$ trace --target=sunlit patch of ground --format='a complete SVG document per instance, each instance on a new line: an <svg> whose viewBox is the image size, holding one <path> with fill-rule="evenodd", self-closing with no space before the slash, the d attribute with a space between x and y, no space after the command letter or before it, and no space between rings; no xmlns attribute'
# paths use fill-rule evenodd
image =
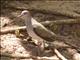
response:
<svg viewBox="0 0 80 60"><path fill-rule="evenodd" d="M15 54L26 54L27 52L27 56L29 52L24 49L22 45L21 47L20 39L18 38L13 34L8 34L6 35L1 35L1 49L3 53L8 52L6 53Z"/></svg>
<svg viewBox="0 0 80 60"><path fill-rule="evenodd" d="M15 57L28 57L36 55L37 55L38 51L38 48L33 45L29 44L23 44L27 47L23 48L25 47L21 44L23 43L19 41L21 41L21 39L16 37L15 34L4 34L6 35L2 35L0 36L1 38L1 53L4 55L0 58L3 60L6 60L4 59L9 60L12 58L8 56L12 55L11 56ZM38 59L43 59L48 60L46 59L51 60L52 60L57 58L59 60L56 56L57 55L51 56L49 55L53 55L50 53L53 53L49 51L45 51L44 55L46 56L44 56L41 58L38 57ZM33 60L32 57L30 58L27 59L29 60ZM14 58L11 60L16 60L14 59L18 60L17 59L17 58ZM46 57L47 56L45 55L49 56L51 57ZM19 58L18 59L21 60L23 59L19 59ZM32 55L32 54L33 54L34 55ZM7 56L4 56L5 55ZM24 60L25 60L25 59L24 58ZM8 54L9 54L9 55L8 55Z"/></svg>
<svg viewBox="0 0 80 60"><path fill-rule="evenodd" d="M10 22L10 19L7 17L0 17L0 23L1 21L0 25L0 29L1 28Z"/></svg>

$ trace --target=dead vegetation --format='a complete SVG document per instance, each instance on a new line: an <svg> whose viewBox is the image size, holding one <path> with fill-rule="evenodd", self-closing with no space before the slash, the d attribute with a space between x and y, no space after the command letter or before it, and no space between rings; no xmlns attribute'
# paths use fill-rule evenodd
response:
<svg viewBox="0 0 80 60"><path fill-rule="evenodd" d="M1 20L0 29L1 27L0 34L0 38L1 44L0 49L1 47L1 60L32 60L80 60L80 1L67 2L63 1L58 2L56 1L1 1L1 13L0 22ZM22 10L26 10L25 9L29 10L31 13L34 19L38 21L39 23L43 25L48 29L47 31L40 26L33 22L33 26L37 35L38 35L44 39L45 39L45 50L42 52L41 52L39 47L31 40L29 40L28 31L27 33L25 25L23 20L17 17L21 12Z"/></svg>

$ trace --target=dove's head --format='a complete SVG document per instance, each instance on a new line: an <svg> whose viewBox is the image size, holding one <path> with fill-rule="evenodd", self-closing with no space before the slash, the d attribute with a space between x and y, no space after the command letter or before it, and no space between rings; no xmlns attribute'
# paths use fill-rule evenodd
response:
<svg viewBox="0 0 80 60"><path fill-rule="evenodd" d="M22 18L23 19L31 17L30 12L27 10L22 11L21 13L18 17Z"/></svg>

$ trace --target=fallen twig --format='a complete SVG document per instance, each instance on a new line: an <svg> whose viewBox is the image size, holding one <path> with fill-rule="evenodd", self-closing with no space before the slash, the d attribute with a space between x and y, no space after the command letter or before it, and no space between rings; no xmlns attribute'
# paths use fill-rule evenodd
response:
<svg viewBox="0 0 80 60"><path fill-rule="evenodd" d="M26 26L18 27L20 26L11 26L13 27L9 27L1 28L0 34L1 33L5 33L12 32L16 30L22 30L26 29Z"/></svg>
<svg viewBox="0 0 80 60"><path fill-rule="evenodd" d="M62 55L61 54L57 49L54 49L54 51L58 57L62 60L69 60L67 59Z"/></svg>
<svg viewBox="0 0 80 60"><path fill-rule="evenodd" d="M20 55L12 54L4 53L0 53L1 56L9 57L14 58L29 58L27 59L34 57L32 56L28 56L25 54L20 54L22 55L18 54Z"/></svg>
<svg viewBox="0 0 80 60"><path fill-rule="evenodd" d="M50 60L48 59L53 60L59 60L59 59L57 56L47 57L42 56L44 57L32 56L28 56L25 54L18 55L14 54L2 53L0 53L1 57L4 56L5 57L18 58L29 59L33 58L31 59L38 60L44 60L42 59L46 60Z"/></svg>
<svg viewBox="0 0 80 60"><path fill-rule="evenodd" d="M45 21L40 23L44 25L44 26L48 26L50 24L62 24L60 25L65 24L63 25L68 24L80 24L80 19L67 19L63 20L59 20L51 21Z"/></svg>

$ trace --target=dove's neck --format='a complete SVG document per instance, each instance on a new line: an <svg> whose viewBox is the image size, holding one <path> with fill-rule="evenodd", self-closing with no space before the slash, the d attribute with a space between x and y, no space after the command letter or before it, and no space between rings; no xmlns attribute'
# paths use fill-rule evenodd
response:
<svg viewBox="0 0 80 60"><path fill-rule="evenodd" d="M31 35L33 32L34 34L33 29L31 18L33 17L29 17L29 16L25 18L26 29L29 35Z"/></svg>

